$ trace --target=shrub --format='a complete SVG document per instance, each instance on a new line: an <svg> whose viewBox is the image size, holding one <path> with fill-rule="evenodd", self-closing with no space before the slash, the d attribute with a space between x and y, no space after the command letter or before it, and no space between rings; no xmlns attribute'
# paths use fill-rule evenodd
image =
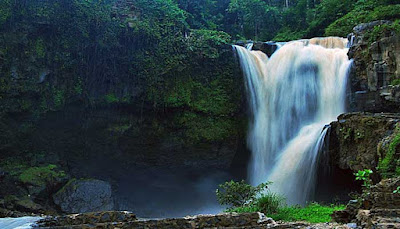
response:
<svg viewBox="0 0 400 229"><path fill-rule="evenodd" d="M251 204L256 200L258 195L267 190L269 183L271 182L263 183L255 187L248 184L243 180L239 182L232 181L226 182L218 186L220 188L216 190L216 194L218 202L222 205L228 205L228 210L233 208L249 206Z"/></svg>
<svg viewBox="0 0 400 229"><path fill-rule="evenodd" d="M258 209L258 211L262 212L268 215L270 214L277 213L282 206L283 206L285 200L286 199L281 196L277 194L273 193L268 193L265 195L263 195L255 201L255 205Z"/></svg>
<svg viewBox="0 0 400 229"><path fill-rule="evenodd" d="M228 209L228 212L234 212L238 213L249 212L261 212L267 215L273 214L278 212L281 207L283 207L284 202L285 200L286 199L279 195L274 193L269 192L266 194L262 194L259 198L255 199L252 203L247 206L239 207L231 209Z"/></svg>
<svg viewBox="0 0 400 229"><path fill-rule="evenodd" d="M366 170L361 170L353 174L356 176L356 180L364 181L363 182L363 186L368 189L370 188L371 184L370 176L373 172L373 171L369 169L364 169Z"/></svg>

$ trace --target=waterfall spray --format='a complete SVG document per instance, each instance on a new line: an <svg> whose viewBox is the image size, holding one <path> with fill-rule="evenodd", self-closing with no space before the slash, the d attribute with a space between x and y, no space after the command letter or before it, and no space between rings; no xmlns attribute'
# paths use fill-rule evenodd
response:
<svg viewBox="0 0 400 229"><path fill-rule="evenodd" d="M318 155L321 150L327 130L324 126L335 120L337 116L345 111L345 94L348 70L351 63L347 55L347 40L342 38L330 37L328 38L316 38L289 42L284 44L269 58L263 53L259 51L252 51L240 46L235 46L245 78L251 113L248 140L248 145L252 153L249 169L249 178L253 185L268 181L272 181L271 189L284 196L289 204L305 204L313 194L318 160Z"/></svg>

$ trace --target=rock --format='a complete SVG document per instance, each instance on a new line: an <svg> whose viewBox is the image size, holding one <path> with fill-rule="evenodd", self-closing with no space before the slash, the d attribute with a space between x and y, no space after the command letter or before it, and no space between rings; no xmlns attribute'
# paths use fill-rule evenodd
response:
<svg viewBox="0 0 400 229"><path fill-rule="evenodd" d="M15 208L21 211L25 212L38 213L42 211L43 209L44 208L40 205L32 201L29 197L26 197L22 199L15 202Z"/></svg>
<svg viewBox="0 0 400 229"><path fill-rule="evenodd" d="M71 225L97 224L105 223L122 222L129 222L134 221L137 219L135 214L129 212L111 211L107 211L105 212L98 212L86 213L74 215L66 215L62 216L48 217L39 221L38 224L41 227L70 226Z"/></svg>
<svg viewBox="0 0 400 229"><path fill-rule="evenodd" d="M212 215L205 215L189 216L181 218L157 219L137 219L132 213L126 212L100 212L96 213L89 213L56 217L50 217L39 221L37 225L41 228L117 228L121 229L140 228L146 229L149 228L160 228L179 229L184 228L188 229L207 228L220 228L243 229L265 228L282 229L301 228L306 229L316 229L333 228L337 229L344 228L348 229L352 227L335 223L326 223L312 224L305 222L277 222L261 213L227 213Z"/></svg>
<svg viewBox="0 0 400 229"><path fill-rule="evenodd" d="M253 50L258 50L263 52L269 57L271 57L274 52L278 49L278 45L274 42L255 42L253 48Z"/></svg>
<svg viewBox="0 0 400 229"><path fill-rule="evenodd" d="M384 24L388 24L392 22L391 21L383 20L377 20L379 21L375 21L367 23L363 23L358 25L353 28L353 33L356 35L361 35L367 31L372 29L376 26Z"/></svg>
<svg viewBox="0 0 400 229"><path fill-rule="evenodd" d="M344 171L349 169L354 172L365 169L373 169L377 167L380 152L379 149L380 142L393 134L396 124L400 119L400 115L390 114L351 113L339 115L338 121L331 123L331 129L329 141L329 153L332 166L336 166Z"/></svg>
<svg viewBox="0 0 400 229"><path fill-rule="evenodd" d="M9 209L0 208L0 218L6 218L10 217L14 218L26 216L27 214L16 211L8 210Z"/></svg>
<svg viewBox="0 0 400 229"><path fill-rule="evenodd" d="M397 189L400 185L400 178L393 178L391 179L385 179L375 185L371 186L370 190L364 199L368 204L370 209L400 209L400 193L393 193L393 191Z"/></svg>
<svg viewBox="0 0 400 229"><path fill-rule="evenodd" d="M252 50L256 51L260 51L264 53L269 57L279 48L280 44L277 43L273 41L266 42L262 42L244 41L240 41L236 42L236 45L247 47L247 45L252 44Z"/></svg>
<svg viewBox="0 0 400 229"><path fill-rule="evenodd" d="M348 53L349 57L354 59L350 74L350 85L351 91L350 102L351 110L356 111L381 112L400 112L400 91L396 85L391 85L393 80L400 78L400 35L396 34L387 34L382 38L372 43L364 38L366 33L370 32L375 26L385 24L392 23L389 21L376 21L369 23L361 24L355 27L353 33L353 44Z"/></svg>
<svg viewBox="0 0 400 229"><path fill-rule="evenodd" d="M385 179L375 185L374 185L361 196L360 195L361 200L356 202L353 201L348 204L345 210L334 212L333 216L333 220L339 222L344 219L348 222L355 220L360 227L365 228L400 228L400 194L392 192L400 186L400 178L393 178L391 179Z"/></svg>
<svg viewBox="0 0 400 229"><path fill-rule="evenodd" d="M287 223L277 224L273 219L265 217L265 215L261 213L226 213L214 215L205 215L189 216L181 218L159 219L155 220L149 219L145 219L137 220L134 214L126 212L100 212L96 213L90 213L57 217L50 217L39 221L38 224L40 228L58 228L56 227L67 228L121 228L166 228L175 229L185 228L189 229L202 228L305 228L311 224L301 222Z"/></svg>
<svg viewBox="0 0 400 229"><path fill-rule="evenodd" d="M113 209L114 205L112 195L111 185L107 182L99 180L71 180L60 190L55 194L53 196L54 203L58 205L61 209L63 211L67 213L79 213L99 211L108 211Z"/></svg>

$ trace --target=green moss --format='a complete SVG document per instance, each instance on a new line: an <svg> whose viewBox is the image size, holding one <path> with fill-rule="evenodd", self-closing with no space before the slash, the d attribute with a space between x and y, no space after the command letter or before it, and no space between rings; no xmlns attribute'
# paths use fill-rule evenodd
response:
<svg viewBox="0 0 400 229"><path fill-rule="evenodd" d="M205 141L212 142L224 140L236 135L237 131L237 123L232 118L226 117L216 117L199 114L191 112L185 112L178 120L179 125L185 129L185 135L187 141L196 142L200 142Z"/></svg>
<svg viewBox="0 0 400 229"><path fill-rule="evenodd" d="M37 57L42 58L44 58L46 54L45 47L45 45L44 40L39 38L40 39L36 40L35 46L35 50Z"/></svg>
<svg viewBox="0 0 400 229"><path fill-rule="evenodd" d="M349 128L343 127L344 128L340 128L339 131L342 133L344 141L345 140L349 140L351 138L352 134L352 130L349 126Z"/></svg>
<svg viewBox="0 0 400 229"><path fill-rule="evenodd" d="M354 134L355 141L356 140L360 140L364 138L365 138L365 132L362 130L356 130Z"/></svg>
<svg viewBox="0 0 400 229"><path fill-rule="evenodd" d="M396 86L396 85L400 85L400 79L394 79L391 81L391 85Z"/></svg>
<svg viewBox="0 0 400 229"><path fill-rule="evenodd" d="M50 181L55 180L53 179L63 178L67 175L62 171L56 171L57 166L55 165L49 164L51 165L40 167L32 167L25 170L19 175L19 180L24 183L28 183L33 185L40 186L45 184Z"/></svg>
<svg viewBox="0 0 400 229"><path fill-rule="evenodd" d="M4 24L10 17L11 15L11 0L2 0L0 4L0 25Z"/></svg>
<svg viewBox="0 0 400 229"><path fill-rule="evenodd" d="M76 95L81 95L83 91L83 83L81 78L79 76L74 86L74 91Z"/></svg>
<svg viewBox="0 0 400 229"><path fill-rule="evenodd" d="M123 133L131 128L133 126L130 124L124 124L120 125L115 125L108 128L107 130L111 132L122 133Z"/></svg>
<svg viewBox="0 0 400 229"><path fill-rule="evenodd" d="M59 191L57 191L56 195L59 194L64 193L66 191L66 187L72 186L70 185L76 181L78 180L76 178L72 178L74 179L70 179ZM73 190L75 190L79 187L76 185L75 185L73 186Z"/></svg>
<svg viewBox="0 0 400 229"><path fill-rule="evenodd" d="M114 94L112 93L108 93L110 94L106 94L104 97L105 101L107 104L118 103L119 101L118 97Z"/></svg>
<svg viewBox="0 0 400 229"><path fill-rule="evenodd" d="M54 105L55 109L61 109L65 102L65 92L62 90L54 89L53 94L54 97L53 98Z"/></svg>
<svg viewBox="0 0 400 229"><path fill-rule="evenodd" d="M377 168L379 172L382 176L386 178L391 177L396 175L400 175L400 162L399 158L396 158L396 154L398 157L398 152L397 152L399 144L400 144L400 126L398 125L395 131L394 136L388 147L387 151L383 158L382 157L379 159L378 168Z"/></svg>

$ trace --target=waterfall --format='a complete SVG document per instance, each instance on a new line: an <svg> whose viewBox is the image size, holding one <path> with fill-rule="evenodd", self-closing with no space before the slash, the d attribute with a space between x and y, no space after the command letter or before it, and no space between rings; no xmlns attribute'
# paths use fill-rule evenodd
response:
<svg viewBox="0 0 400 229"><path fill-rule="evenodd" d="M327 130L324 126L335 120L337 116L345 111L345 95L348 70L351 63L347 55L347 40L343 38L330 37L328 38L316 38L285 43L269 58L263 53L259 51L252 51L240 46L233 46L238 54L241 67L245 76L245 82L251 113L248 137L248 145L252 153L249 169L249 179L253 185L272 180L271 190L285 196L288 204L304 204L312 196L315 184L318 158Z"/></svg>

